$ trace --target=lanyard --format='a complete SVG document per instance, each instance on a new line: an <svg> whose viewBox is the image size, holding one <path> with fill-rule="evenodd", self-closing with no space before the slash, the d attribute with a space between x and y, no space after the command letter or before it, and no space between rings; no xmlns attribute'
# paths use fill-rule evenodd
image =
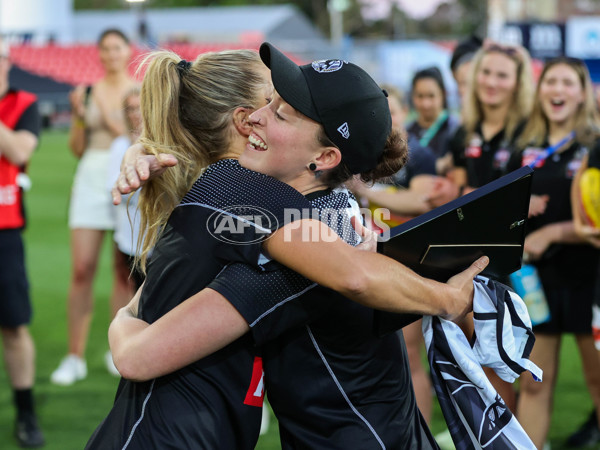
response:
<svg viewBox="0 0 600 450"><path fill-rule="evenodd" d="M536 165L541 161L546 159L556 152L560 148L566 144L575 137L575 134L572 130L567 136L557 143L555 145L547 147L544 154L538 156L532 163L528 164L530 168L535 168Z"/></svg>
<svg viewBox="0 0 600 450"><path fill-rule="evenodd" d="M439 130L448 117L448 113L447 110L443 110L438 116L436 120L426 131L419 141L419 144L423 147L427 147L432 138L436 135Z"/></svg>

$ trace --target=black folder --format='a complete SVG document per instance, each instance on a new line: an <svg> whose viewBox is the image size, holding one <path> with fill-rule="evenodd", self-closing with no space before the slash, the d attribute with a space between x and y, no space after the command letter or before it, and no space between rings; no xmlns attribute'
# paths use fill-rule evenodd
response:
<svg viewBox="0 0 600 450"><path fill-rule="evenodd" d="M523 246L531 192L532 169L526 166L508 174L474 191L390 230L389 239L379 244L379 251L408 266L423 276L445 282L452 276L467 268L477 258L484 255L489 256L490 262L483 275L498 279L503 278L521 267Z"/></svg>
<svg viewBox="0 0 600 450"><path fill-rule="evenodd" d="M391 229L387 240L378 243L378 251L404 264L423 276L445 282L451 277L465 269L480 256L487 255L491 261L482 274L491 278L502 280L521 267L526 224L528 215L533 170L529 166L525 166L440 207ZM399 329L421 317L413 314L395 314L376 311L374 326L376 334L380 336Z"/></svg>

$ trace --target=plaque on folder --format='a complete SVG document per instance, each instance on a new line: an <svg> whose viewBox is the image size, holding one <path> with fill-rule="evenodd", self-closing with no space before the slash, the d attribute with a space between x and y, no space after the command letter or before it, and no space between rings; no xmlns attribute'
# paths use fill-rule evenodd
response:
<svg viewBox="0 0 600 450"><path fill-rule="evenodd" d="M480 256L487 255L490 259L490 263L482 274L496 279L505 277L521 267L526 223L529 209L532 169L526 166L504 176L472 192L418 217L391 229L387 240L380 243L380 251L414 270L423 276L445 282L454 275L465 269Z"/></svg>
<svg viewBox="0 0 600 450"><path fill-rule="evenodd" d="M502 279L521 267L526 223L528 215L531 185L532 168L525 166L449 203L391 229L389 239L379 244L379 251L404 264L423 276L444 282L454 275L462 271L481 256L487 255L491 261L482 274L494 279ZM421 318L414 314L395 314L376 310L374 318L374 331L379 337L393 332Z"/></svg>

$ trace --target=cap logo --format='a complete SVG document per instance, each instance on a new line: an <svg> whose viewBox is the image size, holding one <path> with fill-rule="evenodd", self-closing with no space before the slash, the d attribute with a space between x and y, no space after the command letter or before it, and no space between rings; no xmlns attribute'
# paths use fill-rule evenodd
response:
<svg viewBox="0 0 600 450"><path fill-rule="evenodd" d="M349 129L347 122L346 122L337 128L337 131L341 134L344 139L349 139L350 136Z"/></svg>
<svg viewBox="0 0 600 450"><path fill-rule="evenodd" d="M339 60L319 60L312 62L313 69L319 73L326 73L333 72L337 71L341 69L345 61Z"/></svg>

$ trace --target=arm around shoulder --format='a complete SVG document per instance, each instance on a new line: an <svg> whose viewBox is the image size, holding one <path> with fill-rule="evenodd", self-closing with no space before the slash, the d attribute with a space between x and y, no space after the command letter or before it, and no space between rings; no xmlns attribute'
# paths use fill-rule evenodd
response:
<svg viewBox="0 0 600 450"><path fill-rule="evenodd" d="M214 290L206 288L183 302L153 323L149 324L133 316L131 308L121 308L109 328L109 342L115 365L123 377L136 381L144 381L173 372L209 355L222 348L245 334L250 329L245 320L227 300ZM140 290L136 296L142 294Z"/></svg>

